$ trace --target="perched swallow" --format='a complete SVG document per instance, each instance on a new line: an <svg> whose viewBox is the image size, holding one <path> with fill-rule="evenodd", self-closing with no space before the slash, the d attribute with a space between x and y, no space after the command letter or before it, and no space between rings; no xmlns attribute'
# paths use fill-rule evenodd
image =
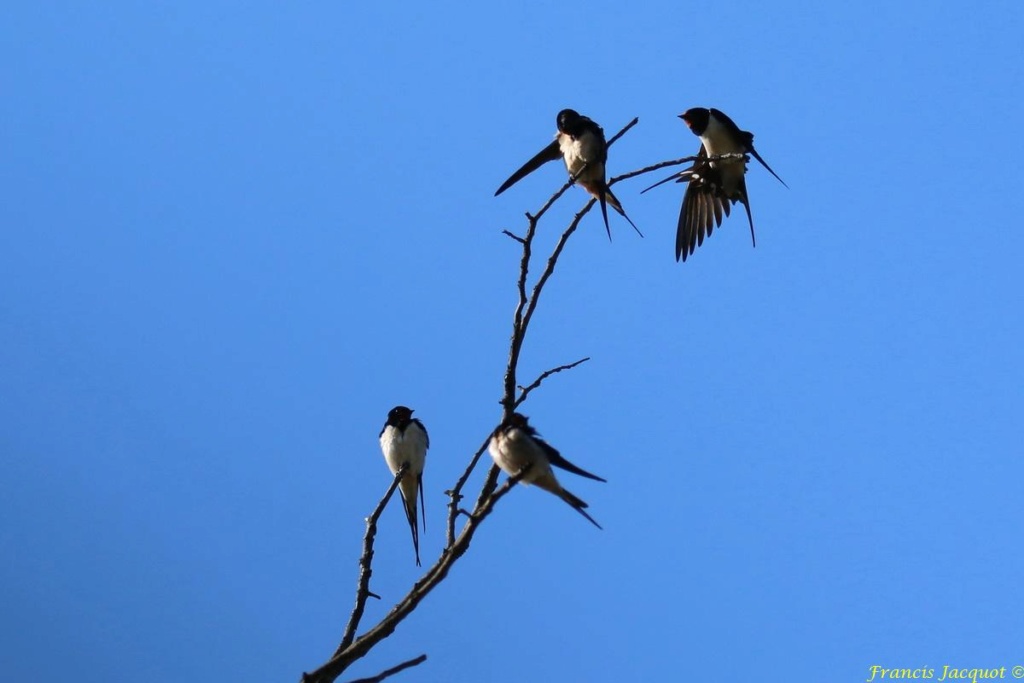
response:
<svg viewBox="0 0 1024 683"><path fill-rule="evenodd" d="M558 496L600 529L601 527L585 510L589 505L562 487L553 473L551 464L578 475L602 482L607 481L578 467L563 458L558 451L540 438L536 430L529 425L526 417L514 412L508 419L496 428L488 444L488 450L497 465L509 475L514 475L527 466L533 464L529 471L521 481L525 484L533 484Z"/></svg>
<svg viewBox="0 0 1024 683"><path fill-rule="evenodd" d="M726 154L750 154L785 186L784 182L768 165L754 149L752 132L743 131L726 115L717 109L691 108L679 116L701 141L698 158L690 168L675 174L647 188L643 192L671 180L688 183L681 206L676 239L676 259L685 261L714 229L722 224L722 215L730 216L730 205L740 201L746 209L752 240L756 247L752 217L745 182L746 158L718 160L710 158Z"/></svg>
<svg viewBox="0 0 1024 683"><path fill-rule="evenodd" d="M611 240L606 204L610 204L616 211L626 219L638 234L643 235L624 211L619 201L608 186L606 180L607 143L602 128L589 118L569 109L563 109L557 116L556 122L558 131L553 142L542 150L508 178L496 192L497 196L545 163L562 158L571 177L581 174L575 179L582 187L599 200L608 235Z"/></svg>
<svg viewBox="0 0 1024 683"><path fill-rule="evenodd" d="M411 530L417 566L420 566L419 549L419 534L416 501L419 493L420 509L424 516L423 527L425 532L425 515L422 482L422 478L429 441L427 430L419 419L412 417L413 410L404 406L397 406L390 411L379 437L380 443L387 465L394 476L402 465L408 463L408 467L399 484L405 512Z"/></svg>

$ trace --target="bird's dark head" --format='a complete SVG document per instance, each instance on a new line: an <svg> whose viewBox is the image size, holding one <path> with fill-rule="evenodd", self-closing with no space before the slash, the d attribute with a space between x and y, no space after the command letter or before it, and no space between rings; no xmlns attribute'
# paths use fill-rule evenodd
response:
<svg viewBox="0 0 1024 683"><path fill-rule="evenodd" d="M557 127L560 132L566 132L567 129L573 127L576 122L578 122L581 117L575 110L569 109L564 109L558 113L556 120Z"/></svg>
<svg viewBox="0 0 1024 683"><path fill-rule="evenodd" d="M409 422L414 411L406 406L399 405L390 410L388 414L388 424L399 425L403 425Z"/></svg>
<svg viewBox="0 0 1024 683"><path fill-rule="evenodd" d="M507 423L508 426L514 428L528 428L528 417L516 412L509 417Z"/></svg>
<svg viewBox="0 0 1024 683"><path fill-rule="evenodd" d="M710 112L708 108L691 108L678 116L681 118L695 135L701 135L707 128L709 122Z"/></svg>

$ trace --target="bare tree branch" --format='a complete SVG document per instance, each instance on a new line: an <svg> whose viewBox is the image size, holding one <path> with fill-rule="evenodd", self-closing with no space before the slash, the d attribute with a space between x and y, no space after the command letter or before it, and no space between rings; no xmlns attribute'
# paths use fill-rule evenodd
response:
<svg viewBox="0 0 1024 683"><path fill-rule="evenodd" d="M454 544L455 538L455 521L460 511L459 504L463 498L461 491L480 458L487 447L490 437L489 435L477 450L471 460L469 464L452 489L445 492L450 498L448 505L448 514L446 524L446 542L445 549L449 548Z"/></svg>
<svg viewBox="0 0 1024 683"><path fill-rule="evenodd" d="M492 465L487 474L484 482L482 486L476 503L476 507L480 506L494 490L496 486L497 480L500 470L497 465Z"/></svg>
<svg viewBox="0 0 1024 683"><path fill-rule="evenodd" d="M361 635L356 637L367 599L374 594L369 590L377 520L407 468L400 469L384 497L367 520L355 605L340 644L330 659L313 672L303 675L304 683L333 683L351 664L364 656L378 643L392 634L398 626L438 584L446 578L451 567L467 550L477 530L498 503L527 472L528 468L507 479L505 483L498 487L499 468L493 464L489 469L472 510L467 512L458 505L464 498L462 490L486 449L491 435L488 435L453 488L446 492L449 497L446 531L446 546L438 559L379 622ZM522 245L522 254L517 282L518 300L514 315L501 404L504 419L550 376L585 362L587 358L546 371L525 388L516 384L519 358L529 325L547 281L552 275L558 259L582 218L595 204L593 198L577 213L554 247L539 278L528 293L527 282L533 252L532 247L539 220L576 180L575 175L550 197L534 215L525 214L528 222L525 236L520 237L507 230L502 232ZM425 655L383 672L377 677L354 683L378 681L423 661ZM654 170L688 161L684 159L659 164L611 179L610 184ZM637 123L635 118L607 142L610 146ZM457 536L455 522L460 513L468 518ZM522 391L517 399L516 389Z"/></svg>
<svg viewBox="0 0 1024 683"><path fill-rule="evenodd" d="M516 408L523 403L531 391L539 387L544 379L554 374L571 369L591 359L588 356L575 362L559 366L543 372L536 380L525 388L520 385L521 393L513 406Z"/></svg>
<svg viewBox="0 0 1024 683"><path fill-rule="evenodd" d="M331 683L354 662L365 655L379 642L393 633L397 627L417 606L447 575L451 567L468 549L475 533L480 525L493 510L495 505L528 473L529 468L525 468L509 479L479 503L471 513L467 522L453 545L444 551L437 561L414 585L408 594L402 598L382 620L316 670L303 675L303 683Z"/></svg>
<svg viewBox="0 0 1024 683"><path fill-rule="evenodd" d="M363 549L359 562L360 572L358 580L355 604L349 620L345 628L341 642L335 652L335 656L350 645L362 616L367 598L371 595L377 596L369 591L369 583L372 572L373 546L379 517L394 493L403 475L409 467L408 463L403 463L383 497L366 521L367 530L364 536Z"/></svg>
<svg viewBox="0 0 1024 683"><path fill-rule="evenodd" d="M385 679L406 669L420 664L427 659L427 654L422 654L417 657L402 663L396 666L386 670L375 676L368 678L357 679L349 683L379 683Z"/></svg>
<svg viewBox="0 0 1024 683"><path fill-rule="evenodd" d="M627 132L638 123L639 119L635 116L632 120L611 138L607 141L606 146L609 147L613 144Z"/></svg>
<svg viewBox="0 0 1024 683"><path fill-rule="evenodd" d="M662 168L674 166L696 161L702 157L697 156L689 156L678 159L661 162L650 166L632 171L612 178L608 181L609 186L621 181L651 172ZM743 153L728 153L707 157L708 161L743 159L749 159L747 155Z"/></svg>
<svg viewBox="0 0 1024 683"><path fill-rule="evenodd" d="M596 199L592 198L576 215L568 227L562 234L547 262L545 269L535 284L523 320L523 336L536 309L540 295L547 281L553 273L558 260L568 240L576 230L583 217L594 206Z"/></svg>

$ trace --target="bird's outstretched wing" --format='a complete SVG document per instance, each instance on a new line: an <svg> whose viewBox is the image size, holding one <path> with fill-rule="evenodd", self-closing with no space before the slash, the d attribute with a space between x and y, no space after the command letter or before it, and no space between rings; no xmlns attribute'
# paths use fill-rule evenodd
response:
<svg viewBox="0 0 1024 683"><path fill-rule="evenodd" d="M495 193L495 197L499 195L524 177L538 168L545 163L562 158L558 142L559 141L555 140L523 165L523 166L511 175L499 188Z"/></svg>

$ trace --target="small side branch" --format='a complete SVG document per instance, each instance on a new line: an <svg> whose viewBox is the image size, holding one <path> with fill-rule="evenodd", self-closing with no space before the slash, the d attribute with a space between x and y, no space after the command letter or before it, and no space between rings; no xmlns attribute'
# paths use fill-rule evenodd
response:
<svg viewBox="0 0 1024 683"><path fill-rule="evenodd" d="M363 549L359 562L360 572L357 585L355 604L349 620L345 628L341 642L335 652L335 657L351 644L353 640L364 610L367 599L371 596L379 598L369 590L369 584L372 573L373 548L377 527L377 522L384 509L397 488L402 477L408 468L407 462L400 467L388 489L372 513L366 520L366 531L363 542Z"/></svg>
<svg viewBox="0 0 1024 683"><path fill-rule="evenodd" d="M427 654L422 654L416 657L384 671L377 675L372 677L359 679L349 682L352 683L379 683L387 678L404 670L419 665L427 659Z"/></svg>
<svg viewBox="0 0 1024 683"><path fill-rule="evenodd" d="M455 521L460 511L459 504L463 498L461 491L486 448L490 439L489 436L476 451L469 464L452 489L445 492L449 496L448 513L446 524L446 549L451 548L455 541Z"/></svg>
<svg viewBox="0 0 1024 683"><path fill-rule="evenodd" d="M562 234L551 255L544 270L534 286L528 305L522 321L523 336L535 311L541 293L547 281L553 273L558 259L569 239L578 227L582 219L596 203L596 199L592 198L576 215L568 227Z"/></svg>
<svg viewBox="0 0 1024 683"><path fill-rule="evenodd" d="M613 144L627 132L638 123L639 119L635 116L632 120L611 138L607 142L607 147L609 147Z"/></svg>
<svg viewBox="0 0 1024 683"><path fill-rule="evenodd" d="M501 487L496 487L500 469L495 465L491 467L474 510L471 516L471 521L478 523L492 511L496 503L502 498L520 481L526 476L532 467L532 462L514 475L509 476Z"/></svg>
<svg viewBox="0 0 1024 683"><path fill-rule="evenodd" d="M496 465L492 465L487 474L483 485L477 499L475 509L480 509L492 494L497 484L497 478L500 470Z"/></svg>
<svg viewBox="0 0 1024 683"><path fill-rule="evenodd" d="M554 374L571 369L591 359L586 357L569 364L559 366L543 372L536 380L525 388L520 386L521 392L513 407L517 408L525 401L530 392L539 387L546 378Z"/></svg>
<svg viewBox="0 0 1024 683"><path fill-rule="evenodd" d="M702 157L696 156L689 156L678 159L665 161L646 167L632 171L626 173L612 178L608 182L609 186L624 180L639 176L659 169L697 161ZM749 159L745 153L727 153L705 158L709 161Z"/></svg>

